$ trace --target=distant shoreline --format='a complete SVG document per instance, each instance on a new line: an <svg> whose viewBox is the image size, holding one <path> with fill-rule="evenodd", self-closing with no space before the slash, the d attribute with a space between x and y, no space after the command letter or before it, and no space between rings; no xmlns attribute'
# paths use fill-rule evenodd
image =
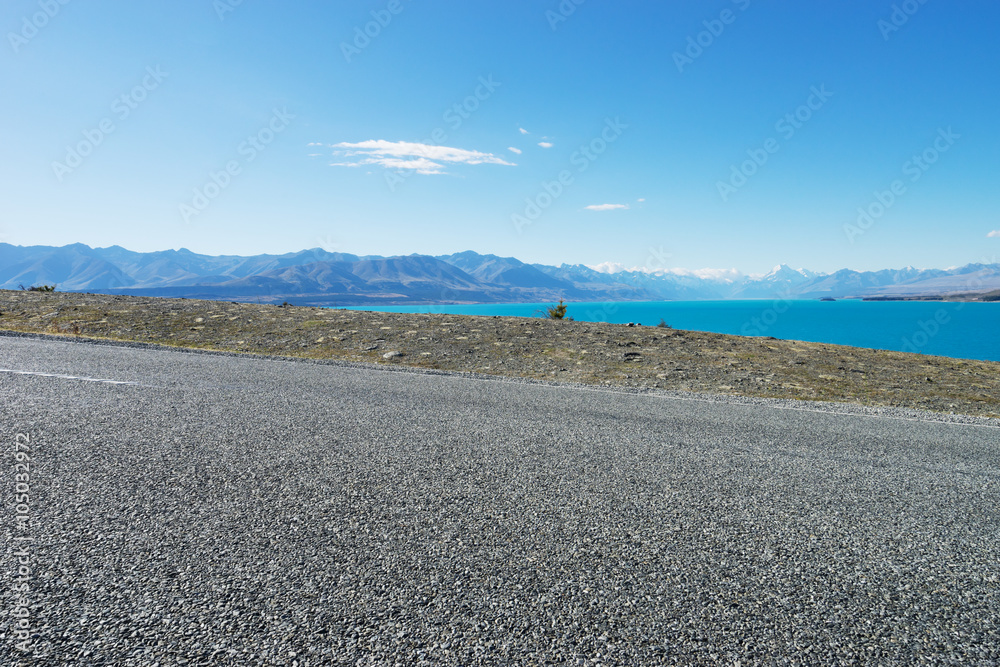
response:
<svg viewBox="0 0 1000 667"><path fill-rule="evenodd" d="M1000 302L1000 290L988 292L954 294L946 295L904 295L898 296L888 295L860 297L864 301L928 301L951 302Z"/></svg>
<svg viewBox="0 0 1000 667"><path fill-rule="evenodd" d="M147 290L128 291L123 289L95 290L58 290L63 293L86 294L99 294L140 298L223 301L262 305L278 305L286 301L294 301L295 305L337 309L341 308L352 309L387 307L412 307L533 305L548 304L557 298L539 301L509 300L457 300L447 301L405 297L400 295L375 296L371 295L291 293L261 296L229 295L192 291L185 295L141 293ZM855 295L831 297L799 296L784 298L779 295L747 298L689 299L650 299L646 298L582 300L578 299L566 299L576 304L639 303L654 303L772 302L776 300L792 302L839 301L924 301L947 302L1000 302L1000 289L989 292L950 294L883 295L861 296Z"/></svg>

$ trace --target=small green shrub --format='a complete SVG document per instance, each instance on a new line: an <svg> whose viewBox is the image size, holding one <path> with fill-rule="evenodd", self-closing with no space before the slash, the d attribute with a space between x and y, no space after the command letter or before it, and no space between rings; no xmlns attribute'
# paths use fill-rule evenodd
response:
<svg viewBox="0 0 1000 667"><path fill-rule="evenodd" d="M671 328L669 324L666 323L664 319L661 318L660 322L657 325L657 327L662 328Z"/></svg>
<svg viewBox="0 0 1000 667"><path fill-rule="evenodd" d="M567 310L567 306L561 298L558 304L547 308L546 312L549 319L561 320L565 317Z"/></svg>
<svg viewBox="0 0 1000 667"><path fill-rule="evenodd" d="M22 284L18 285L22 291L43 292L54 292L56 288L56 285L45 285L26 287Z"/></svg>

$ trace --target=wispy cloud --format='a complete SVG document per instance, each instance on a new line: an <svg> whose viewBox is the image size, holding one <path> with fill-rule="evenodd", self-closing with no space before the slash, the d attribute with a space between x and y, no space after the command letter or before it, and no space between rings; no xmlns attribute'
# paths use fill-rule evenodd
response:
<svg viewBox="0 0 1000 667"><path fill-rule="evenodd" d="M1000 230L995 230L988 233L986 237L993 238L1000 238Z"/></svg>
<svg viewBox="0 0 1000 667"><path fill-rule="evenodd" d="M681 268L659 269L652 269L642 266L628 267L624 264L617 262L604 262L596 265L586 265L590 268L601 273L614 274L625 272L642 273L659 276L675 276L681 278L694 278L726 283L730 283L742 279L744 274L735 268L725 269L718 269L708 268L693 270Z"/></svg>
<svg viewBox="0 0 1000 667"><path fill-rule="evenodd" d="M674 268L663 272L679 276L693 276L701 279L718 281L723 282L730 282L741 279L744 274L735 268L723 269L706 268L702 269L690 270L681 268Z"/></svg>
<svg viewBox="0 0 1000 667"><path fill-rule="evenodd" d="M606 211L628 209L629 207L628 205L620 204L603 204L599 205L590 205L585 207L586 210L597 211Z"/></svg>
<svg viewBox="0 0 1000 667"><path fill-rule="evenodd" d="M543 142L539 142L538 145L543 148L549 148L553 147L554 144L550 142L544 141Z"/></svg>
<svg viewBox="0 0 1000 667"><path fill-rule="evenodd" d="M519 128L519 132L523 135L526 135L530 133L525 129L523 128Z"/></svg>
<svg viewBox="0 0 1000 667"><path fill-rule="evenodd" d="M346 160L339 162L331 163L331 166L343 166L354 167L364 165L377 165L389 169L409 169L420 174L442 174L446 172L447 164L462 164L473 165L486 164L515 165L493 154L451 147L408 142L393 142L382 140L371 140L356 143L344 142L331 145L335 155L342 155Z"/></svg>
<svg viewBox="0 0 1000 667"><path fill-rule="evenodd" d="M640 198L636 200L641 203L646 201L645 198Z"/></svg>
<svg viewBox="0 0 1000 667"><path fill-rule="evenodd" d="M519 155L522 154L522 150L515 147L508 147L508 150L514 153Z"/></svg>

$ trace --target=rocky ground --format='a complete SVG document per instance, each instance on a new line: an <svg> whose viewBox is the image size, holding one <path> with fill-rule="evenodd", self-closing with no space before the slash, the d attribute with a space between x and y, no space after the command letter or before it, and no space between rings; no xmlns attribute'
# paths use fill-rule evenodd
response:
<svg viewBox="0 0 1000 667"><path fill-rule="evenodd" d="M752 338L650 327L526 318L384 313L208 301L85 294L0 291L0 330L67 335L236 352L377 363L591 384L692 391L749 396L845 402L873 406L890 406L1000 418L1000 364L767 338Z"/></svg>

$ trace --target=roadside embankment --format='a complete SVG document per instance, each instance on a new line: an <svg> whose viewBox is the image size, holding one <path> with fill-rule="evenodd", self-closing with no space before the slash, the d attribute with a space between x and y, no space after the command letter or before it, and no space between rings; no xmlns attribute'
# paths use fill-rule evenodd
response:
<svg viewBox="0 0 1000 667"><path fill-rule="evenodd" d="M68 293L46 293L0 290L0 330L66 335L235 352L389 364L600 385L692 391L746 396L846 402L871 406L889 406L1000 418L1000 364L814 343L743 337L651 327L527 318L388 313L209 301Z"/></svg>

